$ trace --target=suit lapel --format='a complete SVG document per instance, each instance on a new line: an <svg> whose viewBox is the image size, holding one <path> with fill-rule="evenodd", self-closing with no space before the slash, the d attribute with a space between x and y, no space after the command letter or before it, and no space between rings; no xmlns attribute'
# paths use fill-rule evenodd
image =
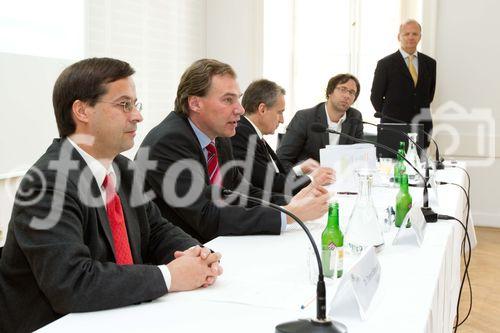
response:
<svg viewBox="0 0 500 333"><path fill-rule="evenodd" d="M263 141L264 145L264 150L265 148L270 158L272 158L278 168L281 174L282 173L286 173L278 157L274 151L268 144L265 140Z"/></svg>
<svg viewBox="0 0 500 333"><path fill-rule="evenodd" d="M112 233L109 225L109 221L107 216L106 209L106 208L103 202L103 205L96 208L98 214L99 222L102 228L108 242L108 244L111 249L113 253L113 255L116 259L116 255L114 247L114 242L112 237Z"/></svg>
<svg viewBox="0 0 500 333"><path fill-rule="evenodd" d="M81 161L82 168L80 171L80 177L88 177L84 183L90 184L90 196L95 200L95 209L97 212L98 220L110 248L113 253L113 256L116 257L115 254L114 243L106 211L106 206L104 202L101 194L100 187L97 182L93 175L87 167L87 165L81 156L77 153Z"/></svg>
<svg viewBox="0 0 500 333"><path fill-rule="evenodd" d="M417 51L418 57L417 55L418 63L418 76L417 85L418 87L421 83L423 81L419 79L425 77L426 77L427 69L426 64L423 58L422 53L418 52Z"/></svg>
<svg viewBox="0 0 500 333"><path fill-rule="evenodd" d="M177 116L182 118L184 126L186 126L188 131L191 133L192 137L192 142L193 142L195 146L197 151L197 155L199 159L199 162L203 165L205 172L204 171L205 176L205 180L206 184L210 184L210 180L209 179L207 163L203 150L193 129L191 126L187 117L179 116ZM219 149L218 145L216 139L216 145L217 149ZM221 166L220 161L220 155L219 158L219 167Z"/></svg>
<svg viewBox="0 0 500 333"><path fill-rule="evenodd" d="M315 118L315 122L320 123L324 125L328 128L328 122L327 118L326 111L325 103L321 103L316 107L315 114L316 112ZM329 144L329 137L328 132L325 132L320 135L316 135L313 137L319 137L320 143L319 147L322 148Z"/></svg>
<svg viewBox="0 0 500 333"><path fill-rule="evenodd" d="M271 164L273 160L281 174L282 173L285 173L284 169L275 152L274 151L268 144L264 139L259 139L256 131L254 127L249 121L246 117L242 117L240 120L241 123L250 128L250 129L252 133L249 137L250 140L251 135L253 135L257 136L257 149L261 149L262 151L262 155L266 157L267 162L271 162ZM257 153L254 155L257 156Z"/></svg>
<svg viewBox="0 0 500 333"><path fill-rule="evenodd" d="M396 51L395 56L397 63L398 63L401 70L408 79L409 80L413 83L413 78L412 78L405 60L402 55L400 51Z"/></svg>
<svg viewBox="0 0 500 333"><path fill-rule="evenodd" d="M346 118L344 122L342 123L341 128L341 133L343 133L349 135L350 135L351 129L352 124L351 123L350 117L349 116L350 110L349 108L346 112ZM339 145L341 145L345 144L349 142L348 138L344 136L340 136L339 139Z"/></svg>
<svg viewBox="0 0 500 333"><path fill-rule="evenodd" d="M141 242L140 240L141 234L139 224L133 222L137 221L137 217L134 209L131 208L127 200L127 196L121 186L118 191L118 192L122 205L123 212L125 220L129 242L133 259L134 264L142 263L142 259L140 253L140 246Z"/></svg>

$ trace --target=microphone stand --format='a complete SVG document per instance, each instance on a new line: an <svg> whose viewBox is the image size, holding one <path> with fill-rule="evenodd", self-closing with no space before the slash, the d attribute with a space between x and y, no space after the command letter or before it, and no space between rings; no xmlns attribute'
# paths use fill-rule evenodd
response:
<svg viewBox="0 0 500 333"><path fill-rule="evenodd" d="M426 176L424 177L421 173L406 157L401 155L393 149L379 143L374 143L367 140L361 139L327 128L323 124L316 123L311 126L312 130L318 132L322 132L326 131L332 133L342 136L344 136L356 142L373 144L386 150L398 156L398 155L402 157L416 172L424 181L423 196L423 206L421 209L427 223L437 222L437 213L435 213L429 205L428 200L428 191L427 186L429 178L429 169L430 168L426 167Z"/></svg>
<svg viewBox="0 0 500 333"><path fill-rule="evenodd" d="M417 144L408 134L403 131L388 127L383 129L383 130L387 130L387 131L400 134L404 136L418 148L421 150L425 157L426 178L429 179L429 157L427 153L424 148ZM364 124L367 124L373 126L378 127L376 124L369 122L356 119L356 120L360 121ZM437 166L437 162L436 162L436 168ZM439 155L439 153L436 154Z"/></svg>
<svg viewBox="0 0 500 333"><path fill-rule="evenodd" d="M434 144L436 148L436 153L435 160L436 158L435 165L437 170L440 170L445 168L444 163L444 159L440 157L439 148L436 141L435 141L429 133L424 130L421 131L434 143ZM377 118L381 119L385 118L396 123L407 124L407 123L396 118L382 114L381 112L377 112L373 115ZM386 130L388 129L387 127Z"/></svg>
<svg viewBox="0 0 500 333"><path fill-rule="evenodd" d="M276 333L306 333L310 332L339 333L347 333L347 329L344 324L331 320L326 317L326 290L322 266L319 251L309 230L301 220L297 216L280 206L266 201L259 198L249 196L241 193L226 189L222 189L221 193L224 196L228 196L234 194L242 198L255 203L275 209L293 218L305 232L313 248L318 266L318 280L316 292L317 294L317 311L316 318L308 320L303 319L280 324L276 328Z"/></svg>

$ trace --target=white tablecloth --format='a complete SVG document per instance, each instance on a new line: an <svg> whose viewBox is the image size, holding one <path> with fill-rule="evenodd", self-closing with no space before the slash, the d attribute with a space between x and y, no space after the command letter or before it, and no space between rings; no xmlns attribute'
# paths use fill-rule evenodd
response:
<svg viewBox="0 0 500 333"><path fill-rule="evenodd" d="M273 332L277 324L295 319L313 317L316 311L314 302L302 311L300 305L308 302L315 293L315 285L309 277L309 247L307 237L296 225L279 236L218 237L207 245L223 254L222 264L225 272L212 287L188 292L170 294L152 302L113 310L68 315L43 328L40 332L99 332L107 330L125 332L231 332L237 330L241 332ZM438 221L427 226L424 242L420 248L413 244L391 245L395 233L394 229L385 234L385 247L378 257L382 268L380 285L369 318L363 322L358 314L341 310L334 313L334 319L345 324L350 332L451 332L460 282L460 255L463 230L455 221ZM451 185L439 186L438 194L439 206L433 198L435 212L451 215L465 221L465 197L460 189ZM396 199L397 188L373 188L373 196L379 213ZM436 174L438 180L465 184L465 178L461 170L449 168ZM354 203L354 196L339 197L341 220L341 226L345 225ZM308 224L318 244L326 219ZM419 203L422 189L411 188L415 204ZM338 280L327 280L328 296L338 283ZM473 223L469 227L469 234L475 243ZM346 268L351 264L354 258L346 258Z"/></svg>

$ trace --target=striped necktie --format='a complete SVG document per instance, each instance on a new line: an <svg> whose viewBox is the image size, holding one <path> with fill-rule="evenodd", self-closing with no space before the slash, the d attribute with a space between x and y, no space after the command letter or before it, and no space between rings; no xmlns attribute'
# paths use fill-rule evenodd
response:
<svg viewBox="0 0 500 333"><path fill-rule="evenodd" d="M212 140L206 147L208 153L207 156L207 167L210 183L211 184L213 184L221 186L220 172L218 162L218 155L216 147L214 142Z"/></svg>

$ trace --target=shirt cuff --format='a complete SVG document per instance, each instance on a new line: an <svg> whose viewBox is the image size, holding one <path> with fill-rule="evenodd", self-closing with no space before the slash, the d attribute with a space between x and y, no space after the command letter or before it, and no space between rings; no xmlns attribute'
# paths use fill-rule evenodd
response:
<svg viewBox="0 0 500 333"><path fill-rule="evenodd" d="M304 174L300 166L301 165L297 165L293 167L293 169L294 173L298 176L302 176Z"/></svg>
<svg viewBox="0 0 500 333"><path fill-rule="evenodd" d="M158 266L157 266L160 270L162 274L166 285L168 290L170 290L171 284L171 275L167 266L165 265L160 265Z"/></svg>
<svg viewBox="0 0 500 333"><path fill-rule="evenodd" d="M287 227L287 215L285 213L281 212L280 214L281 218L281 232L282 232L286 231Z"/></svg>

